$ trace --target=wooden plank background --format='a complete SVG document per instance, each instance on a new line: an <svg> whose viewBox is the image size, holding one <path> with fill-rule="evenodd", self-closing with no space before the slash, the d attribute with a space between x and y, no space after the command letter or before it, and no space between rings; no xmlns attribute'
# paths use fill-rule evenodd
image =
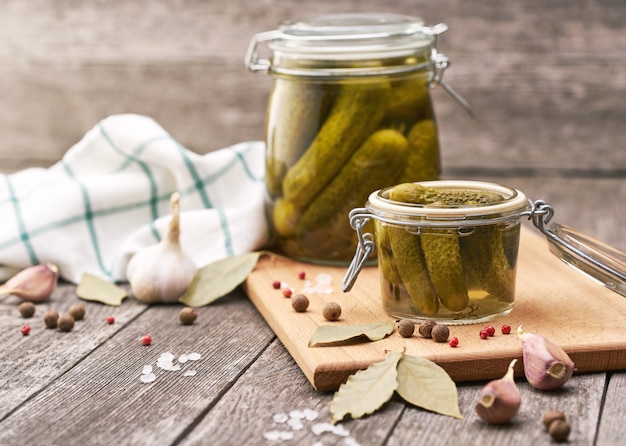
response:
<svg viewBox="0 0 626 446"><path fill-rule="evenodd" d="M0 170L9 172L27 165L50 165L99 120L113 113L135 112L152 116L188 148L203 153L245 140L262 139L265 104L271 83L269 75L248 73L242 59L253 34L275 28L281 20L310 14L358 11L396 12L422 16L427 24L448 23L449 31L441 37L439 49L453 60L445 78L472 104L479 121L470 122L461 109L442 90L434 92L443 148L444 174L515 172L522 175L539 172L547 175L626 177L626 36L624 29L626 3L620 0L569 0L506 2L494 0L387 0L320 0L304 2L293 0L239 0L221 1L187 0L115 2L76 0L3 0L0 15Z"/></svg>

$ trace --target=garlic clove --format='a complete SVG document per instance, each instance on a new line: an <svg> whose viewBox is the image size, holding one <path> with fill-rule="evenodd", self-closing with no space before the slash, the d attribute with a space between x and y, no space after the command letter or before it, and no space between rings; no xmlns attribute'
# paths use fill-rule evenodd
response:
<svg viewBox="0 0 626 446"><path fill-rule="evenodd" d="M7 294L14 295L24 300L34 302L41 302L47 299L55 289L58 281L58 267L54 264L48 263L30 266L22 270L3 284L0 288L0 294Z"/></svg>
<svg viewBox="0 0 626 446"><path fill-rule="evenodd" d="M531 333L524 332L521 326L518 329L518 336L522 341L524 373L529 383L535 388L543 390L552 390L560 387L568 381L573 374L575 368L574 363L564 350L559 346L540 335Z"/></svg>
<svg viewBox="0 0 626 446"><path fill-rule="evenodd" d="M515 359L510 362L507 372L502 378L488 382L482 390L480 397L475 405L475 411L481 419L491 424L504 424L509 422L517 413L521 405L521 395L514 380L514 369L517 359Z"/></svg>
<svg viewBox="0 0 626 446"><path fill-rule="evenodd" d="M127 267L126 275L131 287L132 294L139 300L148 303L176 303L178 299L190 285L197 270L195 263L185 255L180 245L179 206L180 197L178 193L173 193L170 199L171 213L171 219L168 232L164 238L158 243L139 251L131 258Z"/></svg>

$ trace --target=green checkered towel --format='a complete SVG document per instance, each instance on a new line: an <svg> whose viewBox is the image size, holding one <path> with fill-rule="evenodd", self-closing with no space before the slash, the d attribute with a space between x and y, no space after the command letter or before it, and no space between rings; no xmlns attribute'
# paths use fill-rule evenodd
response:
<svg viewBox="0 0 626 446"><path fill-rule="evenodd" d="M169 222L170 196L175 190L180 193L181 247L199 268L221 258L255 250L263 246L269 237L264 207L264 144L259 141L242 143L203 155L187 150L153 120L145 116L126 114L108 117L95 126L54 165L47 169L33 168L10 174L0 174L0 280L5 280L18 270L33 264L49 262L56 264L63 279L77 283L86 271L111 281L125 281L126 264L135 252L157 242L166 234Z"/></svg>

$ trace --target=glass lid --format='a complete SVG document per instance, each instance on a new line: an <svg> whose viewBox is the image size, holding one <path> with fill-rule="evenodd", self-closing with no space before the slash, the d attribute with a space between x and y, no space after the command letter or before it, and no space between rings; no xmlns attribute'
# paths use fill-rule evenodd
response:
<svg viewBox="0 0 626 446"><path fill-rule="evenodd" d="M554 223L546 227L554 213L554 209L543 201L536 201L531 212L534 225L548 238L550 251L566 263L591 278L626 298L626 254L584 233L563 224Z"/></svg>

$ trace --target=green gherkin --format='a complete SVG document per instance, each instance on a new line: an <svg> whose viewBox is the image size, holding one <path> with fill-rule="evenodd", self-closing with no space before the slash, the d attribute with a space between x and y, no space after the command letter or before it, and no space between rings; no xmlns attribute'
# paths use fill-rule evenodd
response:
<svg viewBox="0 0 626 446"><path fill-rule="evenodd" d="M477 227L471 235L461 238L464 261L472 280L478 282L478 285L488 293L495 296L504 301L512 301L514 293L514 270L511 266L505 253L502 231L496 226L487 226L483 227Z"/></svg>
<svg viewBox="0 0 626 446"><path fill-rule="evenodd" d="M337 174L367 137L373 133L381 122L390 93L390 85L388 81L381 81L376 83L364 83L346 84L341 87L332 106L327 118L309 147L286 174L283 181L283 196L298 207L305 207L318 195Z"/></svg>
<svg viewBox="0 0 626 446"><path fill-rule="evenodd" d="M321 254L328 256L332 253L350 253L354 251L355 234L349 224L348 217L349 211L360 203L364 203L371 192L393 183L396 176L406 162L408 147L406 139L400 132L390 129L383 129L375 132L362 144L331 182L325 187L302 213L295 227L295 235L304 251L311 254Z"/></svg>
<svg viewBox="0 0 626 446"><path fill-rule="evenodd" d="M487 204L502 201L502 196L495 192L479 190L461 189L449 189L428 187L420 184L410 183L405 183L394 186L390 191L389 197L391 200L414 204L431 205L462 206Z"/></svg>
<svg viewBox="0 0 626 446"><path fill-rule="evenodd" d="M391 82L391 93L387 108L382 122L382 126L396 128L408 133L409 129L417 122L422 119L432 118L434 115L430 93L428 86L428 77L422 76L403 80L395 80Z"/></svg>
<svg viewBox="0 0 626 446"><path fill-rule="evenodd" d="M411 129L408 134L409 148L409 155L406 168L400 179L401 182L405 182L434 180L438 178L440 171L440 156L437 129L434 119L425 119L416 123Z"/></svg>
<svg viewBox="0 0 626 446"><path fill-rule="evenodd" d="M439 301L428 274L428 270L425 263L419 235L408 232L406 228L390 226L387 229L387 234L395 262L395 265L413 305L416 310L424 315L433 316L438 312L439 306Z"/></svg>
<svg viewBox="0 0 626 446"><path fill-rule="evenodd" d="M282 195L282 180L289 167L293 165L311 143L328 114L337 88L327 84L306 82L290 79L276 79L268 105L266 128L267 151L266 158L266 185L271 197Z"/></svg>
<svg viewBox="0 0 626 446"><path fill-rule="evenodd" d="M388 231L388 227L376 221L376 228L375 232L376 236L376 241L378 256L378 263L380 275L391 284L402 284L402 279L397 268L389 240Z"/></svg>
<svg viewBox="0 0 626 446"><path fill-rule="evenodd" d="M465 277L459 239L456 229L444 230L422 233L420 239L425 261L431 281L442 304L451 311L460 311L467 307L469 298Z"/></svg>

